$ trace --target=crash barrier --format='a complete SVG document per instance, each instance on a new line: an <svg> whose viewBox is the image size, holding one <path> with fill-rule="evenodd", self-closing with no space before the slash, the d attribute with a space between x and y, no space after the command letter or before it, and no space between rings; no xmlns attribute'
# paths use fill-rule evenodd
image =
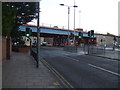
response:
<svg viewBox="0 0 120 90"><path fill-rule="evenodd" d="M62 49L65 51L72 52L77 52L77 47L75 46L66 46Z"/></svg>

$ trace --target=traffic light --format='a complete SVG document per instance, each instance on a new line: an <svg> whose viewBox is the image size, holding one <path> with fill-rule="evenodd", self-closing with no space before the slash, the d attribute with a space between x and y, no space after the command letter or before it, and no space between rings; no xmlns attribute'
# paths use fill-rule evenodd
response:
<svg viewBox="0 0 120 90"><path fill-rule="evenodd" d="M91 30L91 37L94 37L94 30Z"/></svg>
<svg viewBox="0 0 120 90"><path fill-rule="evenodd" d="M72 33L70 33L70 39L73 39L74 38L74 34Z"/></svg>
<svg viewBox="0 0 120 90"><path fill-rule="evenodd" d="M26 32L25 33L26 37L27 37L31 36L32 32L33 31L29 28L26 28Z"/></svg>
<svg viewBox="0 0 120 90"><path fill-rule="evenodd" d="M88 31L88 35L90 38L91 34L91 31Z"/></svg>
<svg viewBox="0 0 120 90"><path fill-rule="evenodd" d="M88 36L90 37L94 37L94 30L90 30L92 31L88 31Z"/></svg>
<svg viewBox="0 0 120 90"><path fill-rule="evenodd" d="M78 33L78 38L81 39L83 37L83 33L81 32Z"/></svg>
<svg viewBox="0 0 120 90"><path fill-rule="evenodd" d="M117 41L116 37L114 37L114 41Z"/></svg>

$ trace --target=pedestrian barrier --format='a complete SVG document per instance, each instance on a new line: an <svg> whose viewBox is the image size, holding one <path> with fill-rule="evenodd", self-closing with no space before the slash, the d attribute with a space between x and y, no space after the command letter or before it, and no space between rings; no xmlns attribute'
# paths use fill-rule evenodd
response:
<svg viewBox="0 0 120 90"><path fill-rule="evenodd" d="M31 57L32 55L36 62L37 60L37 52L35 50L31 49Z"/></svg>
<svg viewBox="0 0 120 90"><path fill-rule="evenodd" d="M73 52L77 52L77 47L75 46L65 46L64 49L64 51Z"/></svg>

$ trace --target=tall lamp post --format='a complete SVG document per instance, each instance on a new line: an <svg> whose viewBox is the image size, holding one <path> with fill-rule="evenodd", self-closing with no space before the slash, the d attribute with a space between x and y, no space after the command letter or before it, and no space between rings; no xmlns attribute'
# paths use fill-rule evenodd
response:
<svg viewBox="0 0 120 90"><path fill-rule="evenodd" d="M75 0L74 1L74 7L73 5L74 9L74 41L73 39L74 43L74 47L75 45L75 8L79 7L75 5Z"/></svg>
<svg viewBox="0 0 120 90"><path fill-rule="evenodd" d="M64 4L60 4L61 6L65 6L68 7L68 31L69 29L69 24L70 12L70 7L78 7L74 5L75 6L69 6ZM68 41L69 39L69 31L68 33ZM69 45L69 44L68 43L68 45Z"/></svg>
<svg viewBox="0 0 120 90"><path fill-rule="evenodd" d="M70 7L72 7L67 5L61 4L59 5L68 7L68 31L69 29L69 24L70 12ZM67 45L69 45L69 30L68 33L68 38Z"/></svg>
<svg viewBox="0 0 120 90"><path fill-rule="evenodd" d="M81 24L81 20L80 15L81 11L79 11L79 29L81 26L80 27Z"/></svg>

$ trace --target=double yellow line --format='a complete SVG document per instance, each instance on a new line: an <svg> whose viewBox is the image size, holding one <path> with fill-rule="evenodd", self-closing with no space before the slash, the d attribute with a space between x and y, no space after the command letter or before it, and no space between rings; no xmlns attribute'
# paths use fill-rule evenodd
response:
<svg viewBox="0 0 120 90"><path fill-rule="evenodd" d="M46 65L48 69L52 71L52 72L61 82L65 87L66 88L74 88L73 85L70 84L61 74L57 71L48 63L41 57L41 62L45 65Z"/></svg>

